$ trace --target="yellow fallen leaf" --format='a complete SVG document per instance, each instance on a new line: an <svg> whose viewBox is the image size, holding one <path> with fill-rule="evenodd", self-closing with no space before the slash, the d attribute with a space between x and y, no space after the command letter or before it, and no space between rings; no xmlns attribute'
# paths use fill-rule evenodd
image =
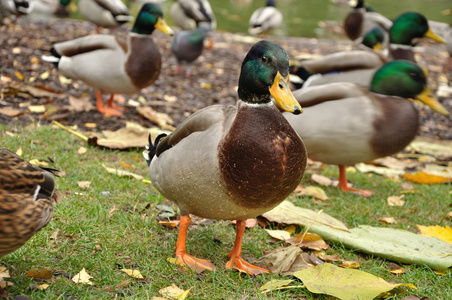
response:
<svg viewBox="0 0 452 300"><path fill-rule="evenodd" d="M87 152L87 148L85 147L80 147L77 151L78 154L83 154Z"/></svg>
<svg viewBox="0 0 452 300"><path fill-rule="evenodd" d="M24 75L22 75L19 71L15 70L14 73L16 77L20 80L23 80L24 79Z"/></svg>
<svg viewBox="0 0 452 300"><path fill-rule="evenodd" d="M411 174L405 174L401 176L405 178L416 183L430 184L443 183L449 182L452 181L452 179L450 178L434 175L428 174L422 171L417 173Z"/></svg>
<svg viewBox="0 0 452 300"><path fill-rule="evenodd" d="M285 240L290 239L290 233L284 230L273 230L265 229L266 232L271 236L276 239L281 240Z"/></svg>
<svg viewBox="0 0 452 300"><path fill-rule="evenodd" d="M388 205L391 206L403 206L405 203L404 199L403 201L404 195L400 195L402 196L391 196L387 198Z"/></svg>
<svg viewBox="0 0 452 300"><path fill-rule="evenodd" d="M430 226L416 225L420 231L419 234L424 236L435 237L442 240L443 241L452 244L452 228L448 226L442 227L437 225L433 226Z"/></svg>
<svg viewBox="0 0 452 300"><path fill-rule="evenodd" d="M321 236L315 233L308 232L305 234L301 233L294 236L286 241L287 242L293 245L297 245L302 248L305 248L313 250L321 250L321 249L325 250L329 248L329 245L325 242Z"/></svg>
<svg viewBox="0 0 452 300"><path fill-rule="evenodd" d="M122 167L123 165L123 167L132 169L133 167L132 166L128 164L123 162L119 162Z"/></svg>
<svg viewBox="0 0 452 300"><path fill-rule="evenodd" d="M49 287L49 284L41 284L40 286L39 284L39 289L42 290L44 290Z"/></svg>
<svg viewBox="0 0 452 300"><path fill-rule="evenodd" d="M295 191L295 195L299 196L303 195L307 196L314 197L321 200L328 200L328 197L323 189L319 187L313 186L309 186L307 187L301 188L297 188Z"/></svg>
<svg viewBox="0 0 452 300"><path fill-rule="evenodd" d="M23 152L22 148L20 146L16 151L15 153L19 156L22 156Z"/></svg>
<svg viewBox="0 0 452 300"><path fill-rule="evenodd" d="M28 109L33 113L44 113L46 111L46 107L43 105L32 105L28 106Z"/></svg>
<svg viewBox="0 0 452 300"><path fill-rule="evenodd" d="M185 291L179 288L174 284L172 284L172 285L165 288L159 290L159 293L166 297L169 297L175 299L179 299L181 300L186 299L191 288Z"/></svg>
<svg viewBox="0 0 452 300"><path fill-rule="evenodd" d="M399 265L394 263L390 263L391 264L388 264L389 271L392 275L393 274L397 275L405 273L408 269L400 266Z"/></svg>
<svg viewBox="0 0 452 300"><path fill-rule="evenodd" d="M48 163L46 162L40 161L37 159L32 159L28 162L31 164L39 166L47 167L48 165Z"/></svg>
<svg viewBox="0 0 452 300"><path fill-rule="evenodd" d="M111 168L107 167L103 164L101 165L110 173L115 174L118 176L122 176L134 178L139 180L143 180L143 176L129 172L121 170L115 168Z"/></svg>
<svg viewBox="0 0 452 300"><path fill-rule="evenodd" d="M343 260L340 265L342 267L348 269L357 269L361 266L360 265L358 262L351 261L347 261Z"/></svg>
<svg viewBox="0 0 452 300"><path fill-rule="evenodd" d="M59 80L61 84L70 84L72 81L73 80L65 77L66 76L60 75L59 76Z"/></svg>
<svg viewBox="0 0 452 300"><path fill-rule="evenodd" d="M211 89L211 84L207 83L200 83L200 87L206 89Z"/></svg>
<svg viewBox="0 0 452 300"><path fill-rule="evenodd" d="M95 123L86 123L83 125L87 128L96 128L97 126L97 124Z"/></svg>
<svg viewBox="0 0 452 300"><path fill-rule="evenodd" d="M0 280L3 280L5 278L10 278L9 270L4 266L0 265Z"/></svg>
<svg viewBox="0 0 452 300"><path fill-rule="evenodd" d="M134 278L140 279L144 278L141 274L139 270L137 269L122 269L120 270L124 272L128 275Z"/></svg>
<svg viewBox="0 0 452 300"><path fill-rule="evenodd" d="M47 78L50 76L50 72L49 71L45 71L45 72L40 74L39 77L43 80L49 79Z"/></svg>
<svg viewBox="0 0 452 300"><path fill-rule="evenodd" d="M332 184L332 180L330 178L320 175L314 173L313 175L312 173L311 180L314 181L314 182L324 186L331 186Z"/></svg>
<svg viewBox="0 0 452 300"><path fill-rule="evenodd" d="M288 287L289 284L295 281L293 280L280 280L272 279L272 280L266 283L258 289L263 293L266 293L272 291L291 288L293 287Z"/></svg>
<svg viewBox="0 0 452 300"><path fill-rule="evenodd" d="M21 52L21 48L19 47L15 47L12 49L12 53L15 54L20 54Z"/></svg>
<svg viewBox="0 0 452 300"><path fill-rule="evenodd" d="M85 269L84 267L81 271L72 278L72 281L76 283L80 283L84 284L93 285L94 283L89 280L92 278L94 278L88 274Z"/></svg>
<svg viewBox="0 0 452 300"><path fill-rule="evenodd" d="M116 210L116 206L114 204L113 206L110 210L109 214L109 218L111 218Z"/></svg>
<svg viewBox="0 0 452 300"><path fill-rule="evenodd" d="M3 115L10 117L14 117L20 115L21 113L21 111L12 107L2 107L4 108L0 108L0 114Z"/></svg>
<svg viewBox="0 0 452 300"><path fill-rule="evenodd" d="M159 221L159 225L160 224L164 226L173 227L177 227L180 223L180 221L178 220L173 220L169 221Z"/></svg>
<svg viewBox="0 0 452 300"><path fill-rule="evenodd" d="M379 218L378 221L388 224L392 224L397 222L396 221L394 217L381 217L383 218Z"/></svg>
<svg viewBox="0 0 452 300"><path fill-rule="evenodd" d="M80 188L89 188L91 183L90 181L80 181L78 182L77 183Z"/></svg>

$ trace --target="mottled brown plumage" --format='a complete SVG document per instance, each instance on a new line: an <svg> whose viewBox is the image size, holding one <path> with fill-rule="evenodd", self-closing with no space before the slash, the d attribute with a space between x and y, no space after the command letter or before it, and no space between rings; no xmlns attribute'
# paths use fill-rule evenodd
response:
<svg viewBox="0 0 452 300"><path fill-rule="evenodd" d="M14 153L1 147L0 152L0 257L10 253L19 248L33 236L37 232L49 223L51 219L55 202L54 195L55 186L54 181L53 169L44 169L30 164Z"/></svg>

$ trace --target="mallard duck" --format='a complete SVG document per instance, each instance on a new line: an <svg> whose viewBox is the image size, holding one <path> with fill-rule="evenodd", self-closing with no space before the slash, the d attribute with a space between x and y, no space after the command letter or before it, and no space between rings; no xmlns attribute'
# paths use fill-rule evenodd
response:
<svg viewBox="0 0 452 300"><path fill-rule="evenodd" d="M370 11L366 9L364 0L357 0L356 5L348 15L344 21L344 30L348 38L353 41L363 36L374 28L381 28L386 35L392 25L392 21L380 14L374 11Z"/></svg>
<svg viewBox="0 0 452 300"><path fill-rule="evenodd" d="M385 37L385 33L384 32L381 28L375 27L364 35L359 46L360 48L367 49L365 50L371 49L375 51L380 52L383 50L383 45Z"/></svg>
<svg viewBox="0 0 452 300"><path fill-rule="evenodd" d="M278 27L282 24L283 18L282 14L275 6L275 0L268 0L266 6L259 8L253 12L249 21L249 25L248 32L253 35L259 35L257 34L267 33L271 30Z"/></svg>
<svg viewBox="0 0 452 300"><path fill-rule="evenodd" d="M75 6L71 0L33 0L32 11L32 13L42 14L46 15L69 16L70 12L69 14L68 6L72 5Z"/></svg>
<svg viewBox="0 0 452 300"><path fill-rule="evenodd" d="M97 31L99 34L99 26L109 28L118 27L127 22L133 20L126 5L120 0L80 0L78 4L78 8L82 16L87 20L97 25Z"/></svg>
<svg viewBox="0 0 452 300"><path fill-rule="evenodd" d="M135 93L150 85L158 78L161 68L161 56L157 45L153 42L152 33L156 28L167 34L173 34L171 30L164 21L161 7L154 3L147 3L142 6L134 25L126 41L120 40L116 37L111 35L91 35L60 43L55 44L51 51L52 56L42 58L48 61L53 61L61 72L66 76L84 81L89 85L97 89L97 108L101 113L113 115L122 115L117 106L113 101L113 94L119 93L130 94ZM110 93L111 97L106 103L107 107L103 106L102 93Z"/></svg>
<svg viewBox="0 0 452 300"><path fill-rule="evenodd" d="M189 31L181 31L175 34L171 44L171 49L177 60L177 69L178 75L181 71L180 65L183 61L188 63L186 70L186 77L190 77L191 73L191 67L194 61L201 55L204 48L204 39L208 36L210 29L209 25L203 24L197 28L193 30Z"/></svg>
<svg viewBox="0 0 452 300"><path fill-rule="evenodd" d="M54 169L44 169L30 164L14 153L4 148L0 148L0 257L10 253L21 247L26 242L35 234L50 222L56 201L54 195L55 186L54 179Z"/></svg>
<svg viewBox="0 0 452 300"><path fill-rule="evenodd" d="M6 12L8 14L18 16L30 13L32 9L31 1L27 0L0 0L0 4ZM1 19L0 22L2 21Z"/></svg>
<svg viewBox="0 0 452 300"><path fill-rule="evenodd" d="M342 191L352 190L367 196L371 194L367 191L356 190L348 187L344 166L362 162L366 162L402 151L415 137L419 126L418 113L411 101L406 98L417 98L442 114L449 115L446 109L432 97L423 70L417 65L409 61L397 60L386 64L374 74L369 90L356 84L341 82L321 85L295 91L294 95L304 109L303 117L294 119L290 114L282 113L300 136L307 147L310 158L326 163L339 165L340 172L339 179L339 185Z"/></svg>
<svg viewBox="0 0 452 300"><path fill-rule="evenodd" d="M301 140L271 101L270 94L276 101L277 105L286 111L296 114L301 113L301 108L293 97L288 86L288 55L279 45L266 41L260 41L251 47L242 64L238 90L239 99L236 106L216 105L207 107L196 112L184 121L176 130L166 137L159 136L144 153L150 168L150 177L154 185L165 197L178 205L181 213L179 235L176 247L176 255L178 264L192 268L214 270L215 266L210 261L196 258L186 253L186 233L191 220L189 214L214 219L237 220L237 236L226 267L230 269L234 268L252 275L270 272L243 261L241 254L242 240L247 218L255 217L273 208L286 198L298 185L303 175L306 164L306 150Z"/></svg>
<svg viewBox="0 0 452 300"><path fill-rule="evenodd" d="M206 24L210 26L211 30L216 30L216 19L208 0L177 0L171 7L170 14L175 24L184 30L193 30L197 28L200 24Z"/></svg>
<svg viewBox="0 0 452 300"><path fill-rule="evenodd" d="M408 12L400 15L395 21L389 32L390 38L389 49L389 55L385 56L381 53L373 51L363 51L358 55L356 51L351 53L347 51L331 54L312 61L302 61L299 66L306 68L307 73L302 70L297 72L302 73L306 81L303 85L303 88L313 85L317 85L334 82L353 82L368 86L376 70L387 61L398 59L403 59L415 62L415 58L412 49L412 43L415 38L429 38L441 43L445 43L443 39L431 31L428 25L427 19L421 14L414 12ZM311 76L311 74L321 74L317 76ZM358 67L361 63L364 67Z"/></svg>

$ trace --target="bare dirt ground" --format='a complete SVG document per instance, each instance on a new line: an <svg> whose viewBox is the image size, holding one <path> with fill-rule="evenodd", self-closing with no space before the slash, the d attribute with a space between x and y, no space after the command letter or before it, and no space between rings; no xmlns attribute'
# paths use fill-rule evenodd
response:
<svg viewBox="0 0 452 300"><path fill-rule="evenodd" d="M0 26L0 85L2 92L0 108L14 109L17 115L11 117L0 113L0 124L7 124L13 126L26 126L33 123L45 124L55 120L66 125L76 125L82 130L87 129L86 123L97 123L96 130L113 130L123 127L127 121L135 122L149 128L156 125L137 113L134 103L150 106L156 111L170 115L175 127L194 111L213 104L234 104L237 99L237 85L241 62L254 41L246 36L222 32L213 33L214 47L210 50L205 50L200 58L194 64L191 77L187 78L182 74L178 75L175 71L175 60L170 51L170 37L156 31L154 37L161 50L163 64L161 73L157 81L151 86L134 95L123 95L118 98L119 103L129 109L120 117L103 117L95 108L84 111L78 111L70 103L70 99L88 98L95 106L95 91L83 82L75 80L68 82L60 77L61 73L54 69L53 64L42 61L41 56L48 55L53 44L59 42L90 34L95 31L95 26L87 22L61 19L39 20L28 18L21 18L14 23ZM270 38L284 47L292 58L302 54L326 54L351 48L351 42L343 39L279 38ZM448 84L443 69L447 56L444 45L424 43L418 56L420 65L429 68L429 85L435 93L439 86ZM447 118L436 113L425 107L419 107L421 119L420 135L437 137L441 139L452 139L452 117ZM448 110L452 112L452 95L447 94L436 96ZM104 32L125 37L130 27L125 26L117 29ZM30 112L29 105L46 105L46 112ZM39 88L31 91L26 87Z"/></svg>

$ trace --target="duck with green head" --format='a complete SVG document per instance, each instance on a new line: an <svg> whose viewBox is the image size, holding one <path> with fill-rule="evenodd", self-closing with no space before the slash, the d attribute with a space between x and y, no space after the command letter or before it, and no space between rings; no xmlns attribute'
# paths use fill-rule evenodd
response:
<svg viewBox="0 0 452 300"><path fill-rule="evenodd" d="M235 242L226 267L230 269L234 268L251 275L270 272L250 264L241 258L242 239L246 224L246 219L255 217L275 207L294 191L302 178L306 164L306 150L301 140L271 100L271 95L281 109L293 114L301 114L301 109L288 88L288 55L279 45L264 40L255 44L247 54L242 64L238 92L239 99L236 106L216 105L207 107L198 111L185 120L174 132L163 138L160 135L144 154L148 162L152 182L161 194L178 205L181 213L179 235L176 246L177 263L195 270L200 269L215 270L211 261L196 258L186 253L186 233L191 222L190 214L212 219L237 220L237 233Z"/></svg>
<svg viewBox="0 0 452 300"><path fill-rule="evenodd" d="M340 172L339 179L339 186L344 191L352 190L370 197L369 191L354 190L348 187L344 166L363 162L367 162L402 151L416 136L419 126L419 118L417 110L409 99L414 98L418 99L442 114L448 116L447 110L437 101L432 97L432 93L428 88L425 74L419 66L411 62L402 60L396 60L386 64L377 71L374 75L369 89L356 84L342 82L310 87L295 91L294 95L304 109L303 118L295 118L288 114L283 114L303 140L307 148L310 158L326 163L339 165Z"/></svg>
<svg viewBox="0 0 452 300"><path fill-rule="evenodd" d="M158 78L161 68L161 56L158 48L153 39L152 34L155 28L167 34L172 34L172 30L165 24L161 7L154 3L145 3L141 9L137 17L134 25L126 40L122 40L112 35L91 35L60 43L55 44L51 51L52 56L43 57L44 60L54 62L58 68L66 76L83 81L97 90L97 108L101 113L117 116L123 114L117 109L119 108L113 101L114 94L133 94L150 85ZM108 93L112 95L104 107L101 93Z"/></svg>
<svg viewBox="0 0 452 300"><path fill-rule="evenodd" d="M78 5L79 10L81 15L87 20L91 22L97 26L97 34L100 30L100 27L104 27L109 28L118 27L128 22L133 20L127 7L121 0L79 0Z"/></svg>

